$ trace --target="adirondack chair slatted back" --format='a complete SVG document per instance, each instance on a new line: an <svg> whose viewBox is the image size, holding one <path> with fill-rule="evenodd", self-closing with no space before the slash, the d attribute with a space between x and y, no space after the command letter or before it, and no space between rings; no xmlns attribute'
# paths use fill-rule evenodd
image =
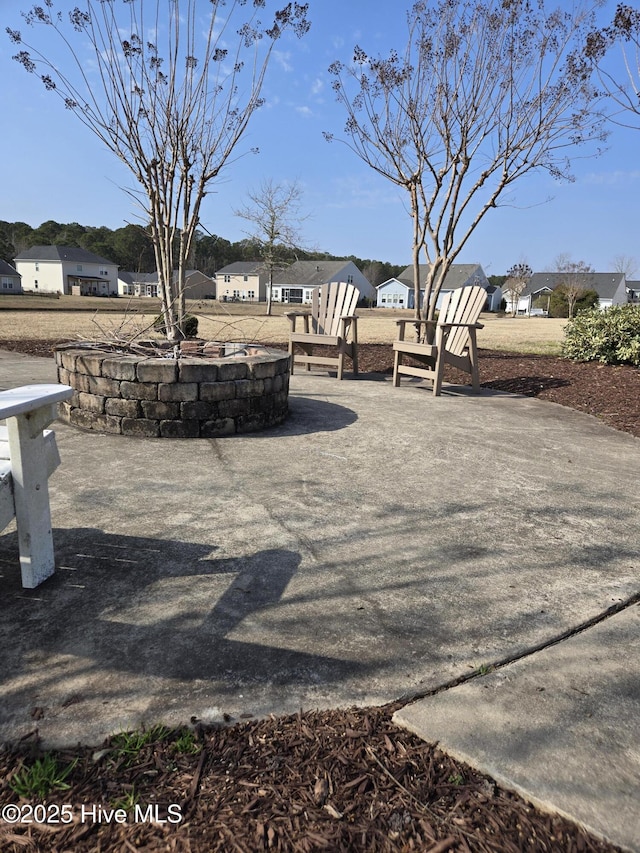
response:
<svg viewBox="0 0 640 853"><path fill-rule="evenodd" d="M480 286L458 288L446 296L443 300L437 323L458 323L473 324L477 322L487 297L486 291ZM468 328L462 327L455 327L450 330L446 343L446 350L454 355L462 355L469 344L470 338Z"/></svg>
<svg viewBox="0 0 640 853"><path fill-rule="evenodd" d="M338 337L340 329L340 317L345 316L350 316L354 314L358 302L359 292L354 285L342 282L322 285L314 290L312 296L311 326L313 334L323 334Z"/></svg>

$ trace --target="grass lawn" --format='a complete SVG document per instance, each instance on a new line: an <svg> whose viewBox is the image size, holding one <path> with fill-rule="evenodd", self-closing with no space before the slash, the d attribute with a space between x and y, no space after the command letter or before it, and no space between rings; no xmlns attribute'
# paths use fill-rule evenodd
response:
<svg viewBox="0 0 640 853"><path fill-rule="evenodd" d="M160 308L159 300L145 299L73 297L48 298L26 295L0 297L0 339L38 339L49 340L100 339L114 334L147 336ZM189 303L189 311L199 317L199 336L207 339L275 342L288 340L289 323L284 313L302 306L274 305L272 316L266 317L264 304L220 303L213 299ZM559 354L566 319L499 317L493 314L483 314L480 318L485 327L477 334L480 348L517 352L555 355ZM396 320L409 314L391 309L358 309L358 338L363 343L391 343L396 337Z"/></svg>

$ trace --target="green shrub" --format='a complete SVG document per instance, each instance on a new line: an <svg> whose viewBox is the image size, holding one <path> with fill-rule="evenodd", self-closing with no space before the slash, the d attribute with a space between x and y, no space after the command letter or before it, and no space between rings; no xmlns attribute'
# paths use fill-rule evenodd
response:
<svg viewBox="0 0 640 853"><path fill-rule="evenodd" d="M192 315L186 315L184 322L184 334L186 338L196 338L198 333L198 318ZM166 328L163 316L159 315L154 322L154 328L161 334L166 334Z"/></svg>
<svg viewBox="0 0 640 853"><path fill-rule="evenodd" d="M604 310L594 309L580 313L565 327L565 338L562 344L562 355L576 361L597 361L607 364L629 364L640 367L640 306L627 304L619 306L613 306Z"/></svg>
<svg viewBox="0 0 640 853"><path fill-rule="evenodd" d="M560 285L553 290L550 297L548 311L550 317L563 318L568 318L569 314L569 302L567 296L567 290L564 285ZM574 317L578 312L596 307L598 303L599 299L597 292L593 290L585 290L577 297L573 310Z"/></svg>

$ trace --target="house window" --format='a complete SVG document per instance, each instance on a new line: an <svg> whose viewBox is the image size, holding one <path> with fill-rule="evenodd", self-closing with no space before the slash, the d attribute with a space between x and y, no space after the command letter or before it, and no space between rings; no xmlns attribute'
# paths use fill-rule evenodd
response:
<svg viewBox="0 0 640 853"><path fill-rule="evenodd" d="M353 276L354 275L347 275L347 283L349 284L353 284L354 279Z"/></svg>
<svg viewBox="0 0 640 853"><path fill-rule="evenodd" d="M255 291L251 290L249 290L248 293L248 298L251 299L255 299Z"/></svg>
<svg viewBox="0 0 640 853"><path fill-rule="evenodd" d="M302 288L283 288L282 295L282 301L288 303L292 303L301 304L303 300L303 292Z"/></svg>
<svg viewBox="0 0 640 853"><path fill-rule="evenodd" d="M108 276L108 270L102 269L101 269L99 273L100 276Z"/></svg>
<svg viewBox="0 0 640 853"><path fill-rule="evenodd" d="M248 281L248 277L249 276L245 275L243 277L244 282L247 282Z"/></svg>
<svg viewBox="0 0 640 853"><path fill-rule="evenodd" d="M224 275L224 283L230 283L231 281L231 275Z"/></svg>
<svg viewBox="0 0 640 853"><path fill-rule="evenodd" d="M37 262L35 262L35 271L39 271L39 263Z"/></svg>
<svg viewBox="0 0 640 853"><path fill-rule="evenodd" d="M76 268L78 272L82 272L83 266L82 268L82 264L77 264L77 266Z"/></svg>

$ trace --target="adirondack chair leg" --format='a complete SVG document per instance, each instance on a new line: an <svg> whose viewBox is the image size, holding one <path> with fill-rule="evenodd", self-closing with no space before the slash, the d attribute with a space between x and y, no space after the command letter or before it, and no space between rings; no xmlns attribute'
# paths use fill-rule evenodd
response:
<svg viewBox="0 0 640 853"><path fill-rule="evenodd" d="M401 363L401 354L398 350L394 350L394 359L393 378L392 382L394 387L399 387L400 383L400 375L398 369Z"/></svg>
<svg viewBox="0 0 640 853"><path fill-rule="evenodd" d="M478 392L480 391L480 385L476 335L476 329L470 329L469 361L471 370L472 384L473 389Z"/></svg>
<svg viewBox="0 0 640 853"><path fill-rule="evenodd" d="M290 340L288 351L289 349L290 363L290 375L293 375L294 371L294 343Z"/></svg>
<svg viewBox="0 0 640 853"><path fill-rule="evenodd" d="M55 564L48 489L45 441L40 428L32 437L28 419L21 417L7 419L8 435L11 452L15 510L19 541L19 552L23 587L33 589L54 573Z"/></svg>
<svg viewBox="0 0 640 853"><path fill-rule="evenodd" d="M445 361L443 353L438 353L436 358L435 371L433 381L433 396L440 396L441 393Z"/></svg>
<svg viewBox="0 0 640 853"><path fill-rule="evenodd" d="M344 353L341 348L338 357L338 367L337 376L338 380L343 380L344 357Z"/></svg>

